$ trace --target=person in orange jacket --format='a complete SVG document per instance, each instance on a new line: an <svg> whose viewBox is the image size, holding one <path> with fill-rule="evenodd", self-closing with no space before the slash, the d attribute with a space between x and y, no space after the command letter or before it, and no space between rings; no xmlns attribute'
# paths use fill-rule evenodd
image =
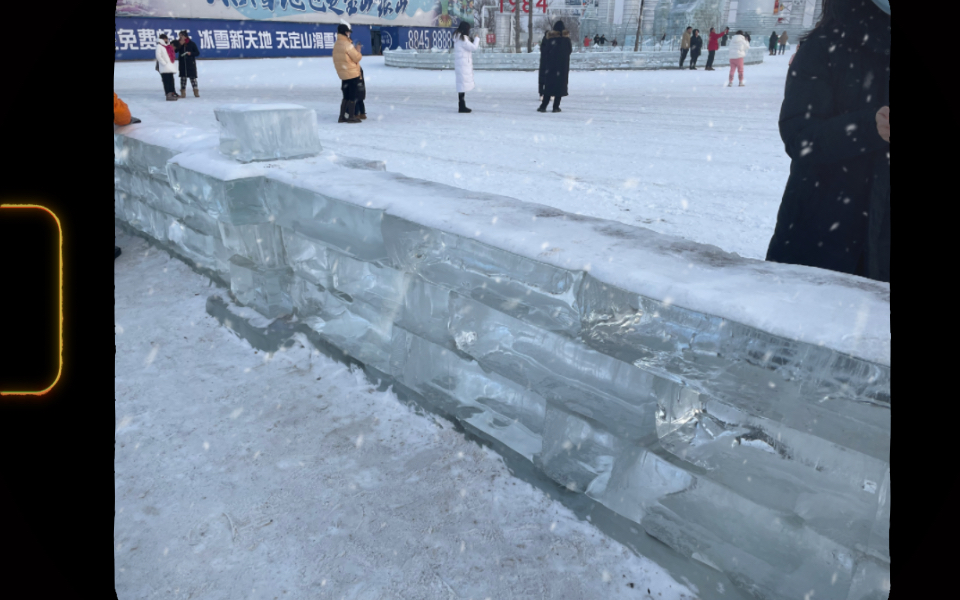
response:
<svg viewBox="0 0 960 600"><path fill-rule="evenodd" d="M131 116L128 106L114 92L114 123L119 126L142 122L138 119Z"/></svg>
<svg viewBox="0 0 960 600"><path fill-rule="evenodd" d="M121 126L142 122L138 119L131 116L128 106L114 92L114 124ZM121 249L115 245L115 259L121 255Z"/></svg>

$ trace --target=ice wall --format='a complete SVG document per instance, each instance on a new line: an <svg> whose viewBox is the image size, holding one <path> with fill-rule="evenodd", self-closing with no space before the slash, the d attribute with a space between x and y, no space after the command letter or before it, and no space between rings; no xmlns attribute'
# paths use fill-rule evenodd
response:
<svg viewBox="0 0 960 600"><path fill-rule="evenodd" d="M628 50L606 46L601 49L591 48L590 52L575 52L571 55L570 70L635 70L676 69L681 51L673 50L632 52L632 45ZM420 52L413 50L401 50L384 52L386 66L435 70L453 70L453 54L446 52ZM477 70L521 70L534 71L539 69L539 54L482 52L473 54L473 68ZM745 65L760 64L768 53L765 48L751 48L745 58ZM717 51L714 64L719 67L729 65L729 50L725 47Z"/></svg>
<svg viewBox="0 0 960 600"><path fill-rule="evenodd" d="M242 164L220 154L217 137L180 127L136 125L116 129L116 217L229 285L236 300L271 318L294 314L327 342L412 390L475 432L515 451L563 486L588 495L682 555L725 575L743 597L857 600L886 597L889 588L890 444L890 366L889 285L810 268L760 262L673 237L500 196L471 192L383 171L383 164L352 161L326 153L303 159ZM728 597L715 590L701 590L701 598Z"/></svg>

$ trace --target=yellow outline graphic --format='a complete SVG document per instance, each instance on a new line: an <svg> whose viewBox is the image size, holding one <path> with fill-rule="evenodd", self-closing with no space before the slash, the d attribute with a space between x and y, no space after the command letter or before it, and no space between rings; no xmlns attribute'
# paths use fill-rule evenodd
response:
<svg viewBox="0 0 960 600"><path fill-rule="evenodd" d="M52 216L57 225L59 234L58 260L59 266L59 286L58 290L59 296L59 352L58 356L59 362L57 375L54 381L46 389L39 391L0 391L0 396L15 395L42 395L47 393L56 385L60 378L62 373L63 357L63 281L63 266L62 253L63 237L61 225L57 216L50 210L43 206L31 204L18 205L16 204L0 204L0 209L7 208L31 208L44 210Z"/></svg>

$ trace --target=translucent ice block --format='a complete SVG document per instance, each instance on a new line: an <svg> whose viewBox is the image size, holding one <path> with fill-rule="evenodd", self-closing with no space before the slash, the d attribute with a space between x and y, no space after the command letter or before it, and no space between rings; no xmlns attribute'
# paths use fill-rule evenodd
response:
<svg viewBox="0 0 960 600"><path fill-rule="evenodd" d="M220 153L243 163L257 161L297 158L317 155L321 151L316 114L312 109L292 104L230 104L217 107L215 113L220 125Z"/></svg>

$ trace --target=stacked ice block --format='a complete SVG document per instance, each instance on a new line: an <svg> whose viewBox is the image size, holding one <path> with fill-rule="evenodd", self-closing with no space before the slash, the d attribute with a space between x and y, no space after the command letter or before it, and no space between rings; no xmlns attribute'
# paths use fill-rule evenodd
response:
<svg viewBox="0 0 960 600"><path fill-rule="evenodd" d="M215 113L220 126L220 150L225 156L244 162L297 158L316 155L321 151L315 111L294 104L228 104L216 108Z"/></svg>
<svg viewBox="0 0 960 600"><path fill-rule="evenodd" d="M584 493L690 560L690 568L714 577L715 585L700 590L701 598L822 598L854 600L883 597L889 587L890 439L889 285L812 269L753 261L684 240L502 197L470 192L319 157L246 165L223 156L207 138L186 149L163 146L176 135L148 135L129 128L117 134L118 219L221 274L237 300L272 318L294 313L323 340L416 393L430 408L459 419L467 429L505 446L570 490Z"/></svg>

